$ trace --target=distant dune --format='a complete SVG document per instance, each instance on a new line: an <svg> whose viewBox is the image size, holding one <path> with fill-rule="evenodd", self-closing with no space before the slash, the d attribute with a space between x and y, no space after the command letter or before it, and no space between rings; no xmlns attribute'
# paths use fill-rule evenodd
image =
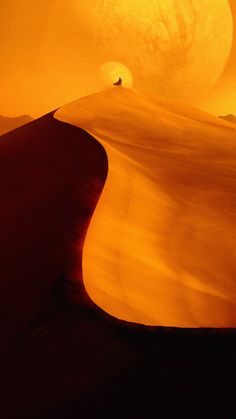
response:
<svg viewBox="0 0 236 419"><path fill-rule="evenodd" d="M2 135L12 130L30 122L34 119L28 115L24 115L17 117L11 117L13 118L5 117L0 115L0 135Z"/></svg>
<svg viewBox="0 0 236 419"><path fill-rule="evenodd" d="M99 140L107 152L109 165L107 180L86 237L83 256L83 275L86 288L93 301L109 313L121 319L148 325L191 327L236 327L236 285L235 281L236 263L236 129L226 121L189 107L161 98L152 99L123 88L110 90L83 98L62 108L55 113L55 118L82 128Z"/></svg>
<svg viewBox="0 0 236 419"><path fill-rule="evenodd" d="M227 121L232 123L236 123L236 117L232 114L227 114L229 115L221 116L219 117Z"/></svg>

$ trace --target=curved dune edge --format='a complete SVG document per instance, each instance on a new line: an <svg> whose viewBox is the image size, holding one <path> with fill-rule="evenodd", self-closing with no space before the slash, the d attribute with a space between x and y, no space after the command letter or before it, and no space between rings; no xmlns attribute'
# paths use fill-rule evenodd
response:
<svg viewBox="0 0 236 419"><path fill-rule="evenodd" d="M233 125L205 113L162 98L151 99L124 88L114 89L88 96L59 109L54 115L56 119L83 128L102 144L108 156L109 166L108 177L88 230L83 249L83 277L86 290L93 301L111 315L126 321L156 326L197 327L236 327L236 251L235 247L236 229L236 131Z"/></svg>
<svg viewBox="0 0 236 419"><path fill-rule="evenodd" d="M87 305L91 301L85 292L82 277L82 251L87 229L107 177L107 157L103 147L83 130L71 125L60 122L51 113L1 136L0 145L1 208L0 215L1 235L0 262L0 328L1 332L0 353L5 353L14 340L23 334L44 310L54 305L54 296L63 292L68 301Z"/></svg>

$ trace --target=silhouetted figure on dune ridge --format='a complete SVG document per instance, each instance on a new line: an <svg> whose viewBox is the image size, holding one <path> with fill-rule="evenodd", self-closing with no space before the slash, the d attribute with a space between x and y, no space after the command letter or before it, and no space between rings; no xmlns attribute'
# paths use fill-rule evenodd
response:
<svg viewBox="0 0 236 419"><path fill-rule="evenodd" d="M112 84L115 86L122 86L122 80L119 76L119 80L116 82Z"/></svg>

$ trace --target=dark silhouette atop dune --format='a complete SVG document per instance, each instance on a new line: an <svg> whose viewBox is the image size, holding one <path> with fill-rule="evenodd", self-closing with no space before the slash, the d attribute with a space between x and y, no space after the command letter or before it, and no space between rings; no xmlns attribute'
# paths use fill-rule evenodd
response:
<svg viewBox="0 0 236 419"><path fill-rule="evenodd" d="M10 118L11 117L5 117L0 115L0 135L2 135L21 126L33 121L33 118L28 115L23 115L18 117L14 117Z"/></svg>
<svg viewBox="0 0 236 419"><path fill-rule="evenodd" d="M236 343L234 331L186 330L137 326L116 320L99 310L87 297L82 282L81 258L84 239L88 225L107 176L107 157L102 146L83 130L55 120L51 113L0 138L1 204L0 288L1 326L0 369L1 387L0 417L20 418L124 418L173 417L191 418L230 417L227 413L234 410L234 390L229 383L235 377L235 357Z"/></svg>
<svg viewBox="0 0 236 419"><path fill-rule="evenodd" d="M119 77L118 81L112 84L115 86L121 86L122 84L122 79Z"/></svg>
<svg viewBox="0 0 236 419"><path fill-rule="evenodd" d="M232 123L236 123L236 117L232 114L227 114L229 115L221 116L220 117L220 118Z"/></svg>

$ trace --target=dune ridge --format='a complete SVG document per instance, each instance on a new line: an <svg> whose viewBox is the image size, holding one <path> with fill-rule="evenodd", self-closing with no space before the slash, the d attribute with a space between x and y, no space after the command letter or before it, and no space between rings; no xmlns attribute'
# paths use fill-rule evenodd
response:
<svg viewBox="0 0 236 419"><path fill-rule="evenodd" d="M0 135L2 135L15 129L28 123L33 121L33 119L32 117L28 115L24 115L17 117L5 117L0 115Z"/></svg>
<svg viewBox="0 0 236 419"><path fill-rule="evenodd" d="M1 322L0 358L1 394L0 417L22 418L129 417L183 417L186 411L187 417L233 417L235 410L235 396L232 382L235 376L235 363L236 337L235 330L179 329L137 326L123 321L118 321L93 305L83 289L81 262L83 245L88 225L107 177L107 157L103 146L81 129L54 119L52 113L2 136L0 140L1 206L1 255L0 274ZM134 160L130 154L131 146L127 147L125 160L129 171L131 163L139 172L143 164ZM122 164L124 152L116 152ZM71 304L71 297L75 298L76 304ZM143 150L138 143L137 150Z"/></svg>
<svg viewBox="0 0 236 419"><path fill-rule="evenodd" d="M231 123L165 98L150 98L131 90L122 88L109 90L85 97L61 108L54 115L56 119L82 128L97 139L104 147L108 156L109 167L107 180L87 233L83 253L83 276L86 289L93 301L110 314L121 319L142 324L184 327L236 327L236 252L235 248L236 228L235 212L236 208L236 131Z"/></svg>

